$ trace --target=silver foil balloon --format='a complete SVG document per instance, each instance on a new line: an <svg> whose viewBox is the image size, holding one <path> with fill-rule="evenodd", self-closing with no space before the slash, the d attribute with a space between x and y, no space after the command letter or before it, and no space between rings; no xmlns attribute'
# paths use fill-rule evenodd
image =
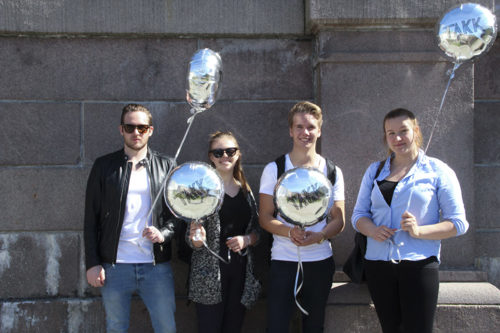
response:
<svg viewBox="0 0 500 333"><path fill-rule="evenodd" d="M456 6L443 15L436 27L437 38L439 47L444 51L445 55L451 59L455 64L459 64L479 56L488 51L496 39L497 31L496 16L486 8L478 4L471 3L467 3Z"/></svg>
<svg viewBox="0 0 500 333"><path fill-rule="evenodd" d="M193 113L201 112L210 108L215 102L219 91L219 87L222 75L222 62L219 54L207 48L197 51L192 57L189 66L189 70L187 80L188 87L187 90L187 100L194 110Z"/></svg>
<svg viewBox="0 0 500 333"><path fill-rule="evenodd" d="M187 162L176 167L171 173L168 178L164 193L164 198L167 205L175 216L187 220L198 220L217 212L221 207L224 194L223 182L215 169L203 162Z"/></svg>
<svg viewBox="0 0 500 333"><path fill-rule="evenodd" d="M331 183L323 173L314 168L305 168L301 167L292 169L286 172L281 176L276 185L274 191L274 202L279 214L289 223L303 227L314 225L324 219L328 214L333 204L333 191Z"/></svg>

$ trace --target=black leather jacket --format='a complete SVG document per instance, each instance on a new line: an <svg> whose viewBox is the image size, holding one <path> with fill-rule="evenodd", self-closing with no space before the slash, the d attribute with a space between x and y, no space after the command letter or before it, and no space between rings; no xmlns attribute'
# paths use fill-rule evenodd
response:
<svg viewBox="0 0 500 333"><path fill-rule="evenodd" d="M123 222L132 165L123 149L118 151L98 158L94 163L88 179L86 192L84 226L85 257L86 269L105 263L115 264L117 258L118 244ZM153 248L155 263L170 261L171 256L171 241L180 221L174 218L172 214L166 206L162 196L152 212L152 224L161 231L165 238L164 243L155 243ZM147 157L140 163L144 163L149 175L151 192L151 202L153 201L163 182L175 163L171 158L148 149Z"/></svg>

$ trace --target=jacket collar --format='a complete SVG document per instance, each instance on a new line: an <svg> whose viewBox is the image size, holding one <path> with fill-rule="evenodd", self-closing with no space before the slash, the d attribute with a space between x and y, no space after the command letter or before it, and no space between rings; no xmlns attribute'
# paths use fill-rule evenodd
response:
<svg viewBox="0 0 500 333"><path fill-rule="evenodd" d="M147 148L147 153L146 157L139 162L141 164L146 165L150 163L152 156L152 152L149 146L149 144ZM124 149L123 147L120 151L121 157L124 162L128 161L129 157L125 154Z"/></svg>

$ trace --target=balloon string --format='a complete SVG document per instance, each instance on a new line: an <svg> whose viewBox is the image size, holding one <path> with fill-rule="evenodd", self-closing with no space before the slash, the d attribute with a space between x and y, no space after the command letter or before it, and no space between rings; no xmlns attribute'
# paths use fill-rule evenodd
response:
<svg viewBox="0 0 500 333"><path fill-rule="evenodd" d="M229 264L231 259L230 254L230 252L228 252L228 260L226 260L224 259L208 247L208 246L205 240L203 239L202 238L200 229L197 229L193 238L194 241L202 241L205 248L213 255L226 264ZM195 223L199 224L201 223L197 221Z"/></svg>
<svg viewBox="0 0 500 333"><path fill-rule="evenodd" d="M436 116L435 117L434 123L426 146L424 150L424 154L426 154L429 147L439 119L439 116L442 110L446 96L450 86L451 82L455 75L455 71L458 69L461 64L457 63L455 63L450 75L446 88L442 97L439 109ZM412 199L413 191L415 184L414 179L415 173L413 173L411 181L413 182L412 186L410 190L410 194L407 203L406 211L408 211Z"/></svg>
<svg viewBox="0 0 500 333"><path fill-rule="evenodd" d="M441 113L448 90L451 82L454 77L456 69L461 65L459 63L455 63L449 78L444 94L443 94L441 102L440 107L436 116L429 138L428 142L424 151L426 154L429 147L438 122L440 113Z"/></svg>
<svg viewBox="0 0 500 333"><path fill-rule="evenodd" d="M209 248L205 240L202 240L203 242L204 247L213 255L226 264L229 264L230 262L230 253L229 256L229 260L226 260L220 256L215 252Z"/></svg>
<svg viewBox="0 0 500 333"><path fill-rule="evenodd" d="M294 288L294 293L295 301L298 307L305 315L309 315L309 314L299 303L297 299L297 296L301 289L303 284L304 278L304 272L300 254L300 248L301 247L297 246L298 260L297 270ZM298 286L298 281L300 273L302 273L302 280Z"/></svg>
<svg viewBox="0 0 500 333"><path fill-rule="evenodd" d="M188 126L186 130L183 138L177 151L175 155L174 160L176 162L182 148L187 136L193 122L196 115L202 111L203 110L196 110L193 108L190 112L194 114L187 120Z"/></svg>
<svg viewBox="0 0 500 333"><path fill-rule="evenodd" d="M202 111L203 110L193 111L195 112L192 111L196 109L192 109L191 112L193 115L187 119L188 126L186 130L183 138L178 149L174 158L174 164L177 160L177 158L180 153L182 147L196 115ZM168 180L168 174L164 179L160 188L156 196L146 217L146 221L149 220L149 219L158 200L163 192L163 190L166 184L167 178Z"/></svg>

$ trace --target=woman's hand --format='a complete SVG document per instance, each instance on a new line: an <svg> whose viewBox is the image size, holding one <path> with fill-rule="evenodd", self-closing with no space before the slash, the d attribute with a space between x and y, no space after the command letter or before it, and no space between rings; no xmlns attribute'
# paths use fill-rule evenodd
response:
<svg viewBox="0 0 500 333"><path fill-rule="evenodd" d="M198 248L204 245L203 244L203 243L206 239L206 232L202 225L193 221L190 224L190 233L189 238L194 246ZM201 240L194 240L194 238L197 232L201 235Z"/></svg>
<svg viewBox="0 0 500 333"><path fill-rule="evenodd" d="M305 246L313 244L318 243L324 238L324 234L321 232L305 231L304 236L304 238L299 242L300 244L300 246Z"/></svg>
<svg viewBox="0 0 500 333"><path fill-rule="evenodd" d="M290 239L295 245L299 246L303 246L306 244L303 244L305 239L306 239L306 231L303 229L297 226L292 227L294 228L289 229L289 235Z"/></svg>
<svg viewBox="0 0 500 333"><path fill-rule="evenodd" d="M379 226L374 229L374 231L368 236L379 242L383 242L385 241L394 235L397 229L389 228L386 226Z"/></svg>
<svg viewBox="0 0 500 333"><path fill-rule="evenodd" d="M250 245L250 236L244 235L246 236L240 235L229 238L226 242L227 247L234 252L239 252L244 249Z"/></svg>
<svg viewBox="0 0 500 333"><path fill-rule="evenodd" d="M420 234L419 226L414 215L413 215L407 211L405 211L402 215L401 225L401 229L408 232L412 237L417 238L421 235Z"/></svg>

